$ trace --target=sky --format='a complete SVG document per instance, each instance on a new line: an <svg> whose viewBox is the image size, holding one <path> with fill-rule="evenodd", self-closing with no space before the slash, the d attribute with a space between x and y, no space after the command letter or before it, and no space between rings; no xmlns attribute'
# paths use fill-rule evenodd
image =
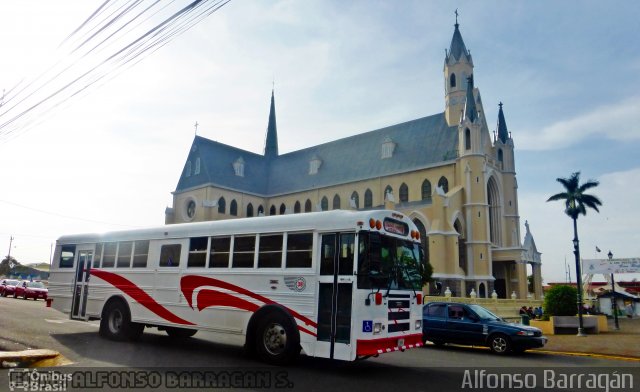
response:
<svg viewBox="0 0 640 392"><path fill-rule="evenodd" d="M638 38L639 1L416 1L234 0L138 63L110 77L98 85L0 139L0 253L10 254L23 264L49 261L52 245L60 235L162 225L194 136L196 121L198 135L257 153L263 153L271 92L275 88L279 151L285 153L444 111L443 60L452 38L456 8L462 36L474 59L474 82L481 92L490 132L496 128L498 102L503 102L507 126L514 140L522 237L527 220L543 262L542 272L545 283L565 281L567 263L575 280L571 223L561 202L546 203L547 198L563 189L556 179L580 170L582 180L595 179L601 184L590 192L602 200L601 212L589 211L577 221L583 258L605 258L609 249L616 258L640 257L639 209L640 151L640 45ZM0 89L8 90L21 80L31 80L56 60L60 43L105 0L0 2Z"/></svg>

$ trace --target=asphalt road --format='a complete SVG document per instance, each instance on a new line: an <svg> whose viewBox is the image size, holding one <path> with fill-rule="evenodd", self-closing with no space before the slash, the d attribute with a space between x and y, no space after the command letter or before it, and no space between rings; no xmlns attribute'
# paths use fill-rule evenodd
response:
<svg viewBox="0 0 640 392"><path fill-rule="evenodd" d="M534 382L532 390L585 390L585 384L553 388L565 376L579 373L598 374L629 373L633 375L634 387L640 386L640 369L636 363L602 358L575 357L545 353L527 352L521 355L497 356L484 349L465 347L428 347L383 355L377 358L349 363L312 358L302 356L294 365L285 368L268 366L244 355L242 348L214 342L210 333L200 332L192 338L180 341L172 340L163 332L147 328L138 342L115 342L103 339L98 334L98 323L69 320L66 315L45 306L44 302L0 297L0 351L11 351L32 348L52 349L61 353L71 363L54 369L69 371L82 371L83 367L93 370L130 371L135 369L160 373L163 383L156 390L175 387L202 386L188 384L206 372L233 374L241 370L246 389L257 390L261 386L290 390L319 391L343 390L356 391L373 391L402 389L408 391L459 390L465 381L468 389L486 390L488 386L477 383L497 381L495 374L511 374L510 378L500 382L517 382L518 374L521 381ZM6 390L8 375L4 369L0 382L0 390ZM230 386L228 378L216 381L218 386ZM184 377L183 384L179 385L181 373ZM262 384L255 384L256 375ZM550 376L558 377L549 381Z"/></svg>

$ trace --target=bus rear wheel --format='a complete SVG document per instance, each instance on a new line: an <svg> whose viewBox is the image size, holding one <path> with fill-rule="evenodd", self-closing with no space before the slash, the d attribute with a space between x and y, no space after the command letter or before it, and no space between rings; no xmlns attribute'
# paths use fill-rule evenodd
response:
<svg viewBox="0 0 640 392"><path fill-rule="evenodd" d="M197 330L195 329L180 328L174 327L167 327L166 330L167 335L172 338L179 339L185 339L194 336L197 332Z"/></svg>
<svg viewBox="0 0 640 392"><path fill-rule="evenodd" d="M276 365L284 365L292 362L299 355L300 349L299 335L296 327L289 317L279 312L273 312L265 315L259 322L257 329L255 345L257 353L260 359L268 363Z"/></svg>
<svg viewBox="0 0 640 392"><path fill-rule="evenodd" d="M112 301L108 303L103 311L99 331L100 335L111 340L119 341L134 340L140 337L144 329L144 325L131 322L130 312L127 306L121 301Z"/></svg>

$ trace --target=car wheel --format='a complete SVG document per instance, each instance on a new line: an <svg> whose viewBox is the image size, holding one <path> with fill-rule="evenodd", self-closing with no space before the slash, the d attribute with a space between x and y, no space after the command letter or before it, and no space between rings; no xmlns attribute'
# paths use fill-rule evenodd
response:
<svg viewBox="0 0 640 392"><path fill-rule="evenodd" d="M492 352L499 354L504 354L508 353L511 349L511 343L509 337L503 334L494 334L489 339L489 346Z"/></svg>
<svg viewBox="0 0 640 392"><path fill-rule="evenodd" d="M105 337L111 340L120 341L137 339L142 333L145 325L131 322L131 318L129 310L126 304L121 301L111 301L105 308L101 319L99 332L101 336Z"/></svg>
<svg viewBox="0 0 640 392"><path fill-rule="evenodd" d="M284 365L290 363L299 355L300 349L299 337L296 326L293 323L287 316L279 312L273 312L264 316L259 322L255 336L256 342L256 348L259 358L268 363L278 365Z"/></svg>
<svg viewBox="0 0 640 392"><path fill-rule="evenodd" d="M27 299L27 294L25 293L23 293L23 300L27 300L28 298Z"/></svg>
<svg viewBox="0 0 640 392"><path fill-rule="evenodd" d="M166 329L166 333L172 338L177 339L185 339L194 336L197 332L197 330L195 329L180 328L174 327L169 327Z"/></svg>

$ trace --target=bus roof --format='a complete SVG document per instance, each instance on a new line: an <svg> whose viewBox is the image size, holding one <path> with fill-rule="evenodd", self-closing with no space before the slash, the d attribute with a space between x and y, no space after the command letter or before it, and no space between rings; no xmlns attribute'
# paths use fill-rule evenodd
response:
<svg viewBox="0 0 640 392"><path fill-rule="evenodd" d="M392 216L397 219L403 220L411 225L411 230L415 229L412 222L406 215L390 210L369 210L365 211L333 210L331 211L272 216L256 217L189 223L175 224L146 228L98 233L91 233L61 236L57 241L58 244L74 244L121 241L144 239L168 239L219 235L244 234L292 231L327 230L347 230L356 228L358 222L362 222L366 225L370 218L379 219Z"/></svg>

